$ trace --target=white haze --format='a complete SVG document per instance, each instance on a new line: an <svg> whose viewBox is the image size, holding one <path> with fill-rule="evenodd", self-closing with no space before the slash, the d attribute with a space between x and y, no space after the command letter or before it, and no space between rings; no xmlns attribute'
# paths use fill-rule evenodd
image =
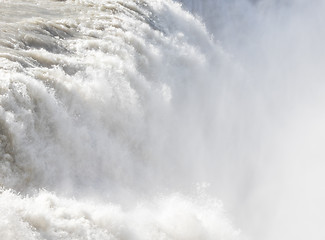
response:
<svg viewBox="0 0 325 240"><path fill-rule="evenodd" d="M325 194L323 186L325 129L323 68L325 31L323 27L325 4L321 1L249 1L241 0L182 1L183 5L167 0L142 1L120 0L14 1L0 0L0 184L2 188L0 196L0 236L5 239L96 239L187 240L274 239L278 240L323 239L325 235L323 227L325 213L323 205Z"/></svg>
<svg viewBox="0 0 325 240"><path fill-rule="evenodd" d="M226 134L223 149L227 149L225 164L221 169L227 176L225 193L234 203L236 215L240 212L241 226L245 228L257 239L323 239L325 235L323 224L325 219L325 209L323 205L325 198L325 190L323 186L325 165L325 114L324 110L325 102L324 90L325 70L324 66L325 54L324 42L325 38L324 21L325 1L224 1L184 1L184 6L200 16L214 36L232 57L234 61L242 67L243 72L240 77L231 80L225 75L228 94L224 104L228 112L225 127L233 130L233 135ZM219 150L214 156L221 156Z"/></svg>

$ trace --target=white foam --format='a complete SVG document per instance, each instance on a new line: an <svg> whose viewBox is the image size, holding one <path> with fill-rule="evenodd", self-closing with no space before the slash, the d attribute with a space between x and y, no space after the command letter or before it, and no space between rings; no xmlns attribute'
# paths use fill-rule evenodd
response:
<svg viewBox="0 0 325 240"><path fill-rule="evenodd" d="M206 80L201 77L212 70L210 63L216 59L222 64L224 55L220 47L215 45L203 25L190 14L182 10L179 4L169 1L69 1L0 1L5 7L0 10L1 31L0 102L0 184L4 188L0 195L0 236L5 239L169 239L177 240L204 239L237 239L238 234L224 215L222 208L212 197L200 197L190 198L191 194L178 194L174 192L186 192L200 180L195 177L199 160L204 154L201 141L201 129L197 123L197 109L201 106L196 88ZM13 16L14 9L20 10ZM155 197L159 192L162 197Z"/></svg>
<svg viewBox="0 0 325 240"><path fill-rule="evenodd" d="M157 197L148 201L138 202L133 208L125 209L116 204L70 199L59 197L52 193L43 191L32 197L23 197L9 191L3 191L0 195L1 206L0 211L0 235L7 239L95 239L153 239L162 240L172 239L176 240L217 239L238 239L239 232L234 231L230 224L225 218L219 202L202 197L190 198L177 194L166 196Z"/></svg>

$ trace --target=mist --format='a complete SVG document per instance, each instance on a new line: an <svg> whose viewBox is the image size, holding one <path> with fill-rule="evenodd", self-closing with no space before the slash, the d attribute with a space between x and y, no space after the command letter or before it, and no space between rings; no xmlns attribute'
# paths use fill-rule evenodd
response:
<svg viewBox="0 0 325 240"><path fill-rule="evenodd" d="M232 73L232 78L227 74L214 79L223 82L218 86L226 92L217 102L222 101L223 110L220 114L225 121L220 123L220 117L216 118L221 130L216 131L217 137L212 142L218 146L214 152L216 169L214 179L221 196L226 197L236 219L254 239L322 239L325 235L322 225L324 221L324 208L323 204L325 195L323 184L324 160L325 155L324 146L325 134L324 129L324 69L323 64L325 56L324 48L325 32L323 27L325 6L324 1L183 1L184 7L200 17L208 29L230 57L230 61L239 67L238 75Z"/></svg>

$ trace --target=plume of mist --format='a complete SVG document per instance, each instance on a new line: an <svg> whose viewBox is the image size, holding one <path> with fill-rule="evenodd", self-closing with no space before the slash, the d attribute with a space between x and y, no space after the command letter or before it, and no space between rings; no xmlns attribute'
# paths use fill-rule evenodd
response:
<svg viewBox="0 0 325 240"><path fill-rule="evenodd" d="M224 159L216 161L216 168L220 168L215 177L216 185L226 186L221 195L230 197L235 212L241 212L241 224L257 239L323 239L325 232L321 225L324 221L325 209L323 205L325 194L323 185L325 164L324 159L325 122L324 71L325 50L324 46L325 32L323 27L325 6L323 1L306 1L302 0L292 1L188 1L183 2L184 7L200 17L214 37L231 57L231 61L240 66L240 74L232 78L227 74L218 77L222 79L225 96L221 100L224 109L222 115L226 122L219 133L219 141L212 141L218 146L214 156ZM220 171L225 177L220 179Z"/></svg>

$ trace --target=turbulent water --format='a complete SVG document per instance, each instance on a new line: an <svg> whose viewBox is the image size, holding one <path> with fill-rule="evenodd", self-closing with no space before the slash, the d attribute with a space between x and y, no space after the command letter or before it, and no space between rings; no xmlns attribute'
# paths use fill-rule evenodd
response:
<svg viewBox="0 0 325 240"><path fill-rule="evenodd" d="M0 239L125 240L198 240L275 239L279 240L324 239L325 190L322 184L324 180L325 104L324 90L325 28L323 29L325 5L322 1L262 1L218 0L214 1L130 0L20 0L16 1L0 0Z"/></svg>

